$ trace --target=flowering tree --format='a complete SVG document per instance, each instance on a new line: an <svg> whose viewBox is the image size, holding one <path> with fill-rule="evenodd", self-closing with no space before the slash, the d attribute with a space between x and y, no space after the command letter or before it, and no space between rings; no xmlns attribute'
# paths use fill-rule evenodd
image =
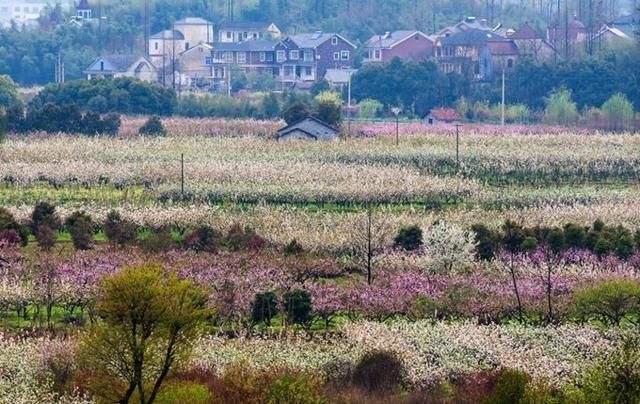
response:
<svg viewBox="0 0 640 404"><path fill-rule="evenodd" d="M436 273L449 273L463 269L473 262L477 243L474 232L465 230L459 226L442 221L439 221L424 231L425 236L423 252L428 258L430 270Z"/></svg>

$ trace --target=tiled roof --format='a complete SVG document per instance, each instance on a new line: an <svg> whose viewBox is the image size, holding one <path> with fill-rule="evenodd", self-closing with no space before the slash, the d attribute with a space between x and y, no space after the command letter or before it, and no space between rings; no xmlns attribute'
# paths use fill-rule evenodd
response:
<svg viewBox="0 0 640 404"><path fill-rule="evenodd" d="M265 30L272 24L268 22L228 22L224 23L220 26L220 30Z"/></svg>
<svg viewBox="0 0 640 404"><path fill-rule="evenodd" d="M182 19L175 22L175 25L211 25L213 24L205 19L198 17L187 17Z"/></svg>
<svg viewBox="0 0 640 404"><path fill-rule="evenodd" d="M310 135L315 138L318 138L328 134L337 134L339 131L335 128L320 120L310 116L299 121L287 126L283 128L278 131L278 137L281 137L294 130L299 130Z"/></svg>
<svg viewBox="0 0 640 404"><path fill-rule="evenodd" d="M212 44L214 51L229 51L227 52L236 51L242 52L257 51L274 51L277 43L272 41L260 40L246 40L246 41L235 43L226 43L218 42Z"/></svg>
<svg viewBox="0 0 640 404"><path fill-rule="evenodd" d="M77 7L75 8L78 10L86 10L90 9L90 6L88 0L80 0L80 1Z"/></svg>
<svg viewBox="0 0 640 404"><path fill-rule="evenodd" d="M320 31L313 33L304 33L292 35L288 36L298 47L303 48L315 48L320 45L334 37L340 38L344 40L352 46L356 47L343 37L335 33L326 33Z"/></svg>
<svg viewBox="0 0 640 404"><path fill-rule="evenodd" d="M126 54L128 55L111 55L103 56L98 58L92 63L90 67L94 66L97 62L101 61L101 60L105 62L105 67L110 71L121 72L125 72L135 63L143 57L139 55Z"/></svg>
<svg viewBox="0 0 640 404"><path fill-rule="evenodd" d="M492 55L519 55L519 50L515 43L511 41L500 41L496 42L492 41L488 41L486 45L490 50Z"/></svg>
<svg viewBox="0 0 640 404"><path fill-rule="evenodd" d="M382 35L375 35L370 38L367 42L367 46L372 46L384 48L388 48L405 39L414 34L420 32L413 30L401 30Z"/></svg>
<svg viewBox="0 0 640 404"><path fill-rule="evenodd" d="M447 122L452 122L456 121L460 119L460 117L455 109L449 108L435 108L430 111L430 116L440 121Z"/></svg>
<svg viewBox="0 0 640 404"><path fill-rule="evenodd" d="M155 34L150 37L152 39L177 40L184 40L184 36L180 31L176 30L165 30Z"/></svg>
<svg viewBox="0 0 640 404"><path fill-rule="evenodd" d="M441 43L446 46L479 46L483 45L488 41L499 41L501 40L506 41L507 39L494 33L483 30L475 29L471 29L466 31L455 33L449 36L441 38Z"/></svg>
<svg viewBox="0 0 640 404"><path fill-rule="evenodd" d="M509 38L516 39L528 40L535 39L543 39L544 37L536 30L527 23L525 23L513 34Z"/></svg>

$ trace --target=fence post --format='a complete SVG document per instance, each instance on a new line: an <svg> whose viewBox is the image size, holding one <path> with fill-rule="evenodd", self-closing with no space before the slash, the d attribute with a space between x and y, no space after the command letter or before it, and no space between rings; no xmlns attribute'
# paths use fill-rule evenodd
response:
<svg viewBox="0 0 640 404"><path fill-rule="evenodd" d="M181 153L181 194L184 198L184 153Z"/></svg>

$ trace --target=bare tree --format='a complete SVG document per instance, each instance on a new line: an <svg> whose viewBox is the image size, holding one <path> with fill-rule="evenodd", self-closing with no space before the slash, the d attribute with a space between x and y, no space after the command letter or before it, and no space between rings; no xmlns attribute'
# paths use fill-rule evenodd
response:
<svg viewBox="0 0 640 404"><path fill-rule="evenodd" d="M373 274L376 262L376 256L384 246L389 234L389 228L382 215L376 215L372 207L369 206L361 220L356 225L354 229L353 240L351 247L351 256L356 267L366 273L367 279L367 283L371 284L373 280Z"/></svg>

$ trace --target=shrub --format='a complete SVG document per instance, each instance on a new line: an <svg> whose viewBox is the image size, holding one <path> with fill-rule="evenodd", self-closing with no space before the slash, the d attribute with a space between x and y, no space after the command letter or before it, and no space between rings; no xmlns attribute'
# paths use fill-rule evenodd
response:
<svg viewBox="0 0 640 404"><path fill-rule="evenodd" d="M211 395L208 389L204 386L200 384L192 382L180 381L182 382L173 382L166 385L161 391L154 403L163 404L181 404L185 403L194 404L207 404L211 402Z"/></svg>
<svg viewBox="0 0 640 404"><path fill-rule="evenodd" d="M545 110L545 118L548 123L568 126L576 123L579 115L577 111L576 103L572 101L572 94L570 90L566 89L559 89L551 92L545 100L546 107Z"/></svg>
<svg viewBox="0 0 640 404"><path fill-rule="evenodd" d="M42 226L46 226L53 230L58 230L61 226L61 222L57 215L55 211L55 206L52 205L46 202L42 202L35 205L35 206L31 216L31 228L35 235L38 228Z"/></svg>
<svg viewBox="0 0 640 404"><path fill-rule="evenodd" d="M318 382L311 375L299 374L285 374L273 382L268 388L266 400L268 404L319 404L324 402L318 391Z"/></svg>
<svg viewBox="0 0 640 404"><path fill-rule="evenodd" d="M497 248L499 235L497 235L486 226L483 224L475 224L471 226L471 230L475 233L475 239L477 243L476 254L476 258L482 260L489 260L494 259Z"/></svg>
<svg viewBox="0 0 640 404"><path fill-rule="evenodd" d="M525 402L528 386L532 378L526 373L516 370L507 369L501 372L498 377L493 391L489 398L486 401L487 404L516 404Z"/></svg>
<svg viewBox="0 0 640 404"><path fill-rule="evenodd" d="M375 118L379 114L383 107L383 104L377 100L368 98L361 101L358 105L359 109L358 110L358 117L361 119L366 119L370 120Z"/></svg>
<svg viewBox="0 0 640 404"><path fill-rule="evenodd" d="M0 108L0 143L2 143L6 137L6 133L8 129L8 120L6 112L4 108Z"/></svg>
<svg viewBox="0 0 640 404"><path fill-rule="evenodd" d="M22 240L19 233L14 229L5 229L0 231L0 244L4 243L10 246L18 246L23 244Z"/></svg>
<svg viewBox="0 0 640 404"><path fill-rule="evenodd" d="M587 234L584 228L579 226L572 223L569 223L564 226L565 241L568 248L581 248L585 247L586 243Z"/></svg>
<svg viewBox="0 0 640 404"><path fill-rule="evenodd" d="M57 240L56 236L56 232L49 226L45 224L38 226L35 232L35 236L39 246L45 251L49 251L55 244Z"/></svg>
<svg viewBox="0 0 640 404"><path fill-rule="evenodd" d="M289 323L296 324L307 325L311 322L312 302L310 293L304 290L291 290L293 291L286 292L283 297L283 304Z"/></svg>
<svg viewBox="0 0 640 404"><path fill-rule="evenodd" d="M26 245L28 241L28 229L18 223L13 215L7 209L0 207L0 233L4 233L8 241L9 237L9 233L15 232L19 237L22 245Z"/></svg>
<svg viewBox="0 0 640 404"><path fill-rule="evenodd" d="M221 241L221 234L209 226L200 226L190 233L185 240L185 246L190 249L197 251L201 251L213 253L217 252L219 250Z"/></svg>
<svg viewBox="0 0 640 404"><path fill-rule="evenodd" d="M295 239L294 239L286 246L284 251L287 256L300 254L304 252L304 250L301 244Z"/></svg>
<svg viewBox="0 0 640 404"><path fill-rule="evenodd" d="M573 292L575 310L578 316L588 319L596 319L607 325L613 325L618 326L624 318L630 315L636 315L640 314L640 282L629 280L610 280L593 287L589 286L577 289Z"/></svg>
<svg viewBox="0 0 640 404"><path fill-rule="evenodd" d="M74 247L79 250L89 250L92 246L94 230L94 226L91 217L82 211L77 211L70 215L65 222L65 226L70 233Z"/></svg>
<svg viewBox="0 0 640 404"><path fill-rule="evenodd" d="M165 136L167 133L159 117L154 115L149 118L143 125L139 130L139 134L143 135L154 136Z"/></svg>
<svg viewBox="0 0 640 404"><path fill-rule="evenodd" d="M113 210L109 212L103 225L103 229L107 238L111 241L112 244L117 244L122 246L133 242L137 236L137 227L131 222L122 219L120 215L117 211Z"/></svg>
<svg viewBox="0 0 640 404"><path fill-rule="evenodd" d="M386 351L374 351L365 355L354 368L352 376L352 383L356 386L370 392L391 392L399 389L404 379L405 371L402 363L395 353Z"/></svg>
<svg viewBox="0 0 640 404"><path fill-rule="evenodd" d="M238 224L235 224L229 229L225 238L224 239L224 245L233 251L248 250L258 250L263 249L266 243L264 239L258 235L252 228L247 226L243 228Z"/></svg>
<svg viewBox="0 0 640 404"><path fill-rule="evenodd" d="M394 246L399 247L405 250L410 251L416 250L422 246L423 242L423 236L422 229L416 225L411 225L413 226L404 227L399 230L399 232L394 239Z"/></svg>
<svg viewBox="0 0 640 404"><path fill-rule="evenodd" d="M264 322L269 326L273 317L278 313L277 298L274 292L265 292L256 294L252 307L252 319L254 323Z"/></svg>
<svg viewBox="0 0 640 404"><path fill-rule="evenodd" d="M335 126L340 124L342 118L341 109L341 100L339 94L329 91L325 91L320 93L314 98L317 104L315 114L318 119L325 122L330 125Z"/></svg>
<svg viewBox="0 0 640 404"><path fill-rule="evenodd" d="M279 376L272 370L254 370L248 363L237 363L226 367L222 376L220 386L217 386L214 396L214 402L227 403L263 403L270 385Z"/></svg>
<svg viewBox="0 0 640 404"><path fill-rule="evenodd" d="M292 124L297 122L309 116L309 111L306 105L300 102L296 102L284 111L283 117L287 124Z"/></svg>
<svg viewBox="0 0 640 404"><path fill-rule="evenodd" d="M140 246L145 253L153 254L167 251L175 248L176 244L172 237L171 233L165 230L161 230L150 233L147 237L140 241Z"/></svg>
<svg viewBox="0 0 640 404"><path fill-rule="evenodd" d="M633 105L623 93L616 93L607 100L602 106L602 112L608 121L609 129L616 131L630 129L633 127L634 111Z"/></svg>

